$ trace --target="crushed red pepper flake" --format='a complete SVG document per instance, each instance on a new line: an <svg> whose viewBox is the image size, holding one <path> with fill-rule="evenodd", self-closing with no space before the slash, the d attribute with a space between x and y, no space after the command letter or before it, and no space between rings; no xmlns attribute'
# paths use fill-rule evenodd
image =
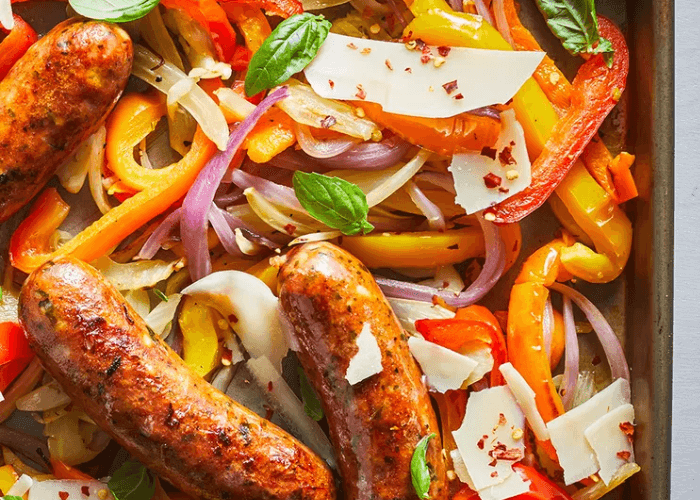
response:
<svg viewBox="0 0 700 500"><path fill-rule="evenodd" d="M509 193L509 188L501 187L499 187L498 191L505 194Z"/></svg>
<svg viewBox="0 0 700 500"><path fill-rule="evenodd" d="M410 67L406 67L404 71L408 73L412 73L412 69Z"/></svg>
<svg viewBox="0 0 700 500"><path fill-rule="evenodd" d="M499 160L502 166L506 166L516 164L516 162L512 154L512 146L505 146L498 156Z"/></svg>
<svg viewBox="0 0 700 500"><path fill-rule="evenodd" d="M269 380L267 388L269 392L272 392L274 385L273 387L273 383L274 382L270 381Z"/></svg>
<svg viewBox="0 0 700 500"><path fill-rule="evenodd" d="M502 182L502 178L494 173L489 173L483 177L484 182L487 188L492 189L496 188L500 186Z"/></svg>
<svg viewBox="0 0 700 500"><path fill-rule="evenodd" d="M425 54L425 53L421 55L421 59L420 59L422 64L427 64L432 58L433 57L429 54Z"/></svg>
<svg viewBox="0 0 700 500"><path fill-rule="evenodd" d="M355 95L358 99L364 100L366 97L367 96L366 92L361 84L358 84L356 87L358 91Z"/></svg>
<svg viewBox="0 0 700 500"><path fill-rule="evenodd" d="M495 468L498 463L496 458L493 458L491 462L488 465Z"/></svg>
<svg viewBox="0 0 700 500"><path fill-rule="evenodd" d="M494 471L489 475L493 478L498 477L498 471Z"/></svg>
<svg viewBox="0 0 700 500"><path fill-rule="evenodd" d="M332 115L328 115L322 119L321 122L321 128L326 129L328 129L337 123L337 120Z"/></svg>
<svg viewBox="0 0 700 500"><path fill-rule="evenodd" d="M84 495L89 497L90 496L89 491L89 487L87 486L82 486L81 489L81 493Z"/></svg>
<svg viewBox="0 0 700 500"><path fill-rule="evenodd" d="M503 413L499 413L499 418L498 425L505 425L507 422L505 415Z"/></svg>
<svg viewBox="0 0 700 500"><path fill-rule="evenodd" d="M630 438L634 435L634 427L632 423L630 422L624 422L619 424L619 427L624 434Z"/></svg>
<svg viewBox="0 0 700 500"><path fill-rule="evenodd" d="M371 52L371 48L367 47L365 48L364 48L359 52L363 55L369 55Z"/></svg>
<svg viewBox="0 0 700 500"><path fill-rule="evenodd" d="M353 50L356 50L358 47L353 43L351 42L347 44L347 47Z"/></svg>
<svg viewBox="0 0 700 500"><path fill-rule="evenodd" d="M333 89L335 85L334 81L329 79L328 82L331 89Z"/></svg>
<svg viewBox="0 0 700 500"><path fill-rule="evenodd" d="M60 491L59 493L58 491L58 495L61 500L67 500L69 497L69 493L64 491Z"/></svg>
<svg viewBox="0 0 700 500"><path fill-rule="evenodd" d="M493 160L495 160L498 153L497 149L486 146L484 147L483 147L480 154L489 158Z"/></svg>
<svg viewBox="0 0 700 500"><path fill-rule="evenodd" d="M452 80L454 81L447 82L444 84L442 86L448 95L457 90L458 86L457 80Z"/></svg>
<svg viewBox="0 0 700 500"><path fill-rule="evenodd" d="M488 455L496 460L514 460L516 461L522 459L524 455L523 451L519 448L508 448L502 443L498 443L493 450L489 451Z"/></svg>
<svg viewBox="0 0 700 500"><path fill-rule="evenodd" d="M437 50L438 50L439 55L443 57L447 57L450 52L451 48L447 46L439 46Z"/></svg>
<svg viewBox="0 0 700 500"><path fill-rule="evenodd" d="M285 230L290 236L294 234L297 228L296 227L296 226L290 223L290 224L285 225L284 228Z"/></svg>
<svg viewBox="0 0 700 500"><path fill-rule="evenodd" d="M484 442L484 437L477 442L477 447L481 450L485 449L484 448L485 443Z"/></svg>
<svg viewBox="0 0 700 500"><path fill-rule="evenodd" d="M462 100L464 97L462 93L460 93L454 96L455 101L456 100Z"/></svg>
<svg viewBox="0 0 700 500"><path fill-rule="evenodd" d="M393 71L393 67L389 59L386 59L385 62L385 64L388 69Z"/></svg>
<svg viewBox="0 0 700 500"><path fill-rule="evenodd" d="M622 451L617 452L617 456L621 459L626 461L630 459L631 455L630 451L624 450Z"/></svg>

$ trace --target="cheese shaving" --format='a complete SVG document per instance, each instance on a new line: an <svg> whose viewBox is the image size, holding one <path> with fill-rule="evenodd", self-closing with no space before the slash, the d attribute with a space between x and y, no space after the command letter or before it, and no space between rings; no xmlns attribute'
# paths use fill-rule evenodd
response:
<svg viewBox="0 0 700 500"><path fill-rule="evenodd" d="M381 352L376 339L371 331L371 327L369 323L364 323L363 327L356 340L358 350L354 357L350 360L345 377L352 386L374 375L379 373L383 370L381 356Z"/></svg>

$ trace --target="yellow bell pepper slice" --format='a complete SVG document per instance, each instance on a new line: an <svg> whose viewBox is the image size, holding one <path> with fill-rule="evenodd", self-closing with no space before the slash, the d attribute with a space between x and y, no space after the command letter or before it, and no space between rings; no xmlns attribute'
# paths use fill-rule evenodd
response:
<svg viewBox="0 0 700 500"><path fill-rule="evenodd" d="M0 468L0 492L7 492L15 483L19 478L19 476L12 465L5 465Z"/></svg>
<svg viewBox="0 0 700 500"><path fill-rule="evenodd" d="M199 375L203 377L210 373L218 365L220 358L220 348L216 325L220 318L217 312L211 308L199 303L190 297L186 297L179 318L179 323L183 336L183 360Z"/></svg>
<svg viewBox="0 0 700 500"><path fill-rule="evenodd" d="M419 268L434 267L455 264L484 254L484 242L482 230L477 226L442 232L386 233L379 233L362 236L350 237L342 237L338 245L353 254L369 268L380 268L384 267L399 268Z"/></svg>
<svg viewBox="0 0 700 500"><path fill-rule="evenodd" d="M265 283L271 290L277 296L278 281L277 276L278 276L279 268L270 264L270 258L266 258L246 270L247 273L256 277Z"/></svg>

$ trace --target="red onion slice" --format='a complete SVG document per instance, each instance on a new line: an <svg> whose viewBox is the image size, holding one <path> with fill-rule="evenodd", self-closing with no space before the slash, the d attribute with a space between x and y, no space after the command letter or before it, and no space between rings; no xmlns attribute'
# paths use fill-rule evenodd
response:
<svg viewBox="0 0 700 500"><path fill-rule="evenodd" d="M428 171L419 173L414 177L418 180L422 180L426 182L430 183L447 191L453 194L456 194L456 190L454 184L454 180L451 174L446 173L434 172L430 172Z"/></svg>
<svg viewBox="0 0 700 500"><path fill-rule="evenodd" d="M295 129L298 142L301 148L305 153L314 158L328 158L336 156L352 148L358 142L350 137L337 139L321 140L316 139L312 134L310 128L306 125L295 122Z"/></svg>
<svg viewBox="0 0 700 500"><path fill-rule="evenodd" d="M182 215L182 209L178 208L169 214L153 232L145 242L135 259L136 260L146 259L144 260L152 259L160 249L174 229L179 226Z"/></svg>
<svg viewBox="0 0 700 500"><path fill-rule="evenodd" d="M295 151L293 148L290 148L270 159L269 164L275 167L294 171L299 170L305 172L316 172L325 170L318 160L307 155L302 152Z"/></svg>
<svg viewBox="0 0 700 500"><path fill-rule="evenodd" d="M450 6L454 11L459 12L464 12L463 0L448 0L448 2Z"/></svg>
<svg viewBox="0 0 700 500"><path fill-rule="evenodd" d="M260 194L274 203L286 206L301 211L305 211L299 202L293 189L273 182L267 179L250 174L239 169L236 169L230 172L230 181L240 188L245 189L252 187L256 189Z"/></svg>
<svg viewBox="0 0 700 500"><path fill-rule="evenodd" d="M379 142L365 142L355 146L343 153L333 157L318 160L319 163L327 167L338 169L365 170L381 170L392 166L399 162L411 147L411 144L403 140L397 136L391 136Z"/></svg>
<svg viewBox="0 0 700 500"><path fill-rule="evenodd" d="M245 118L231 134L227 142L226 151L219 151L202 170L185 197L182 208L183 212L181 231L184 251L188 261L188 265L191 278L195 281L211 273L211 261L208 249L206 233L210 208L215 196L216 191L234 156L247 136L261 117L271 106L289 95L287 87L281 87L270 94L260 103L250 115Z"/></svg>
<svg viewBox="0 0 700 500"><path fill-rule="evenodd" d="M563 301L563 314L565 334L565 368L560 389L560 393L565 410L567 411L571 409L573 405L579 374L579 347L575 324L571 299L565 295Z"/></svg>
<svg viewBox="0 0 700 500"><path fill-rule="evenodd" d="M234 230L229 225L224 215L225 212L219 208L214 204L212 204L209 211L208 218L209 222L217 235L225 251L230 254L235 255L243 255L236 241Z"/></svg>
<svg viewBox="0 0 700 500"><path fill-rule="evenodd" d="M430 228L435 231L444 231L446 228L445 218L440 208L430 200L414 182L409 181L406 186L407 191L411 199L427 220Z"/></svg>
<svg viewBox="0 0 700 500"><path fill-rule="evenodd" d="M465 290L458 294L445 290L440 290L428 286L394 280L377 276L376 281L386 296L427 302L432 302L434 295L442 299L449 305L458 308L466 307L477 302L487 294L501 277L505 264L505 247L502 240L499 227L485 220L480 212L477 217L484 233L486 253L484 266L478 278Z"/></svg>
<svg viewBox="0 0 700 500"><path fill-rule="evenodd" d="M609 324L603 315L594 304L579 292L571 288L555 282L550 288L570 298L583 312L596 333L606 354L611 371L612 379L624 378L629 381L630 379L629 368L622 345Z"/></svg>
<svg viewBox="0 0 700 500"><path fill-rule="evenodd" d="M513 46L513 40L511 34L510 29L505 11L504 0L493 0L492 4L495 18L495 26L509 45Z"/></svg>
<svg viewBox="0 0 700 500"><path fill-rule="evenodd" d="M484 18L490 25L494 26L494 22L491 13L484 0L474 0L476 8L478 14Z"/></svg>

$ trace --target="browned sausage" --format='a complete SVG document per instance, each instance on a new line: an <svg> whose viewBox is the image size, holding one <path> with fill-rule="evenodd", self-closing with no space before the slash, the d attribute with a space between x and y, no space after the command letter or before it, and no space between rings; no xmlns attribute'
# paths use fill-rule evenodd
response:
<svg viewBox="0 0 700 500"><path fill-rule="evenodd" d="M71 258L47 263L35 271L23 286L20 298L20 317L31 346L48 372L59 382L66 392L94 421L140 461L184 492L204 499L270 499L329 500L335 497L333 477L324 463L310 450L273 424L234 402L191 371L167 345L151 332L114 287L106 283L98 272L86 264Z"/></svg>
<svg viewBox="0 0 700 500"><path fill-rule="evenodd" d="M405 333L372 276L364 265L344 250L327 243L313 243L292 249L279 274L281 306L293 326L298 345L297 355L311 382L319 394L329 425L331 438L338 455L346 499L417 499L411 482L410 461L416 445L423 436L439 432L436 417L418 367L408 349ZM382 372L352 386L345 377L349 363L358 350L355 340L367 322L382 353ZM440 438L430 441L427 457L433 478L430 491L430 499L446 498L445 469Z"/></svg>
<svg viewBox="0 0 700 500"><path fill-rule="evenodd" d="M118 26L96 21L78 21L70 20L56 26L45 36L33 45L0 83L0 223L8 218L34 197L61 165L75 150L79 144L97 130L124 90L131 70L133 55L132 43L127 33Z"/></svg>

